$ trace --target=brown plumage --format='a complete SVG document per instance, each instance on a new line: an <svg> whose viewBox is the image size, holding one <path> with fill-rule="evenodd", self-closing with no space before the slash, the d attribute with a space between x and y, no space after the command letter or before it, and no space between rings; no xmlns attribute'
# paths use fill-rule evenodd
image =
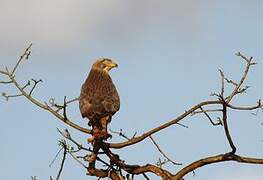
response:
<svg viewBox="0 0 263 180"><path fill-rule="evenodd" d="M86 80L82 86L79 101L79 106L81 114L83 118L89 118L89 125L91 125L93 130L93 134L94 138L101 138L106 139L110 136L107 132L107 125L111 120L112 116L119 110L120 106L120 101L118 93L114 84L108 72L113 68L118 66L112 59L103 58L96 61L93 65Z"/></svg>

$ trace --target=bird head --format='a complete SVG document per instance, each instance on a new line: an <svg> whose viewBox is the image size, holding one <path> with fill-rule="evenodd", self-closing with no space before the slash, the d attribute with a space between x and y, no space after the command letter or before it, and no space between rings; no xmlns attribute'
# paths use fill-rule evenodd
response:
<svg viewBox="0 0 263 180"><path fill-rule="evenodd" d="M114 61L112 59L106 58L100 58L102 59L98 59L93 65L93 69L94 68L102 70L109 72L112 68L118 67L118 64Z"/></svg>

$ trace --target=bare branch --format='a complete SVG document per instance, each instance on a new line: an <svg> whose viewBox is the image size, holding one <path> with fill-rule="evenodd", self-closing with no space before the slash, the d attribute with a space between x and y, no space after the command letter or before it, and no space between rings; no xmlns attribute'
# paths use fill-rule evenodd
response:
<svg viewBox="0 0 263 180"><path fill-rule="evenodd" d="M238 86L238 84L232 80L225 77L226 82L235 86Z"/></svg>
<svg viewBox="0 0 263 180"><path fill-rule="evenodd" d="M64 130L64 133L60 130L57 128L57 130L62 136L70 141L75 144L78 148L79 149L83 149L83 150L91 152L91 149L85 147L81 144L74 140L67 129Z"/></svg>
<svg viewBox="0 0 263 180"><path fill-rule="evenodd" d="M56 112L58 112L64 108L64 105L66 105L70 104L79 100L79 98L75 98L65 102L64 103L63 105L58 105L60 104L55 103L55 99L53 98L52 97L49 101L49 103L53 106L57 108Z"/></svg>
<svg viewBox="0 0 263 180"><path fill-rule="evenodd" d="M32 46L32 42L25 50L24 52L20 57L18 61L14 67L10 75L13 76L16 70L21 62L24 58L28 59L31 53L30 49ZM7 75L10 73L6 74Z"/></svg>
<svg viewBox="0 0 263 180"><path fill-rule="evenodd" d="M68 120L66 112L67 105L66 102L66 96L64 96L64 101L63 110L63 114L64 120Z"/></svg>
<svg viewBox="0 0 263 180"><path fill-rule="evenodd" d="M236 148L231 137L228 127L227 120L227 104L222 96L221 98L223 109L223 120L224 130L229 143L231 148L232 148L231 154L232 152L233 154L236 152Z"/></svg>
<svg viewBox="0 0 263 180"><path fill-rule="evenodd" d="M119 135L121 137L122 137L127 140L131 140L132 138L127 137L125 134L125 132L124 134L121 128L120 131L116 131L109 129L111 133Z"/></svg>
<svg viewBox="0 0 263 180"><path fill-rule="evenodd" d="M61 151L63 150L63 147L61 147L58 152L57 152L55 156L49 165L50 169L52 165L53 165Z"/></svg>
<svg viewBox="0 0 263 180"><path fill-rule="evenodd" d="M11 95L7 95L4 91L1 95L6 98L6 101L10 100L8 99L11 98L23 96L22 94Z"/></svg>
<svg viewBox="0 0 263 180"><path fill-rule="evenodd" d="M199 160L194 162L180 170L177 174L172 177L173 180L178 180L182 179L185 175L194 170L196 170L196 169L206 165L220 162L229 161L234 161L242 163L261 164L263 164L263 159L251 158L245 157L230 153L225 153L227 154L222 154L205 158Z"/></svg>
<svg viewBox="0 0 263 180"><path fill-rule="evenodd" d="M217 122L216 123L214 122L213 121L209 115L208 115L207 111L205 111L201 106L200 108L201 110L206 116L209 120L213 126L223 125L221 121L220 120Z"/></svg>
<svg viewBox="0 0 263 180"><path fill-rule="evenodd" d="M1 70L0 69L0 73L4 75L8 76L9 73L5 71Z"/></svg>
<svg viewBox="0 0 263 180"><path fill-rule="evenodd" d="M115 148L117 149L132 145L142 141L146 138L155 133L159 132L159 131L177 123L178 122L183 119L190 114L201 107L202 106L216 104L221 104L221 102L219 101L204 101L194 106L176 118L170 121L147 132L141 135L142 136L134 137L133 139L120 143L110 143L107 145L111 148Z"/></svg>
<svg viewBox="0 0 263 180"><path fill-rule="evenodd" d="M0 81L0 84L11 84L13 82L11 81Z"/></svg>
<svg viewBox="0 0 263 180"><path fill-rule="evenodd" d="M162 151L160 147L157 143L153 138L152 136L149 136L151 140L160 153L164 156L167 160L175 165L182 165L182 163L178 163L172 160Z"/></svg>
<svg viewBox="0 0 263 180"><path fill-rule="evenodd" d="M29 96L31 96L38 83L43 82L41 79L39 80L32 79L32 80L34 83L33 87L32 88L29 93Z"/></svg>
<svg viewBox="0 0 263 180"><path fill-rule="evenodd" d="M246 78L248 73L251 66L251 65L255 65L257 63L253 62L252 63L253 57L252 57L249 59L247 58L239 52L235 54L238 56L239 56L246 61L246 66L243 74L239 82L235 88L232 92L230 96L227 97L227 101L225 102L229 103L238 92L241 86Z"/></svg>
<svg viewBox="0 0 263 180"><path fill-rule="evenodd" d="M146 173L143 173L143 175L146 180L150 180L148 176L147 177Z"/></svg>
<svg viewBox="0 0 263 180"><path fill-rule="evenodd" d="M37 106L47 111L48 111L63 122L72 127L82 132L89 134L91 133L91 130L84 128L72 122L71 120L67 119L65 121L64 117L54 110L49 106L46 104L44 104L37 100L31 96L21 88L17 81L16 82L15 78L10 75L9 76L13 83L16 87L21 93L24 97L25 97L31 102Z"/></svg>
<svg viewBox="0 0 263 180"><path fill-rule="evenodd" d="M242 106L243 107L239 106L235 106L230 104L227 104L227 108L228 107L235 110L249 110L262 109L263 107L263 105L261 99L259 99L257 103L257 105L253 106L246 106L248 107Z"/></svg>
<svg viewBox="0 0 263 180"><path fill-rule="evenodd" d="M206 112L206 113L213 112L222 112L222 109L208 109L204 110L203 111L201 110L197 110L192 113L191 116L195 116L194 115Z"/></svg>
<svg viewBox="0 0 263 180"><path fill-rule="evenodd" d="M216 96L217 100L205 101L195 105L174 119L167 122L146 132L142 135L136 136L136 133L130 138L123 133L121 128L119 132L110 131L126 139L126 141L119 143L108 143L103 139L99 138L95 138L91 144L92 149L84 147L84 146L72 138L67 128L63 133L58 129L59 133L67 140L60 141L62 147L51 164L52 165L59 153L63 150L63 156L56 180L59 180L63 169L67 153L84 168L88 170L88 175L95 176L102 178L107 177L116 180L122 180L125 178L122 173L127 173L127 175L131 175L132 179L136 175L143 175L145 179L149 179L145 173L153 173L165 180L172 179L181 180L187 173L192 172L198 168L208 164L226 161L235 161L245 163L263 164L263 159L248 158L239 156L235 154L236 148L234 144L229 131L227 122L228 118L227 113L228 108L236 110L263 110L261 100L258 101L257 105L245 107L246 106L235 106L230 104L231 100L238 94L245 93L249 87L243 84L251 66L257 64L252 61L253 57L248 58L240 53L237 53L246 63L242 77L238 83L230 79L226 78L222 70L219 69L221 80L221 88L220 93L213 93L212 96ZM174 162L163 152L161 148L152 136L154 134L175 124L189 128L180 122L188 116L193 115L198 113L203 113L214 126L219 125L223 125L225 134L232 150L230 153L222 154L198 160L183 168L178 173L174 175L161 167L163 163L171 162L175 165L181 165L181 163ZM0 84L14 84L18 91L18 95L8 95L5 93L1 93L7 100L12 97L23 96L35 105L49 112L64 123L82 132L94 135L95 127L93 125L93 130L87 129L76 124L67 118L67 105L78 100L77 98L67 101L66 95L64 97L62 106L56 103L54 98L49 100L49 104L45 102L44 103L31 96L32 95L37 86L42 80L37 80L33 79L23 86L16 81L15 74L23 59L28 59L31 53L30 49L32 45L31 43L18 60L11 72L10 73L6 66L5 71L0 70L0 74L5 75L10 79L4 81L0 81ZM153 144L166 160L159 160L160 167L150 164L142 165L130 165L121 160L118 154L115 154L110 150L122 148L141 142L149 136ZM222 121L216 122L213 121L208 112L222 112ZM225 97L225 83L227 82L235 87L229 96ZM97 169L95 164L97 160L102 166L108 169ZM27 86L30 86L30 82L34 83L28 94ZM67 145L68 140L74 144L73 146ZM215 109L211 109L210 105L216 105ZM88 168L84 163L84 161L88 161ZM104 154L102 159L98 156ZM103 158L108 158L107 161Z"/></svg>
<svg viewBox="0 0 263 180"><path fill-rule="evenodd" d="M223 71L219 69L219 70L221 77L221 96L224 97L224 87L225 89L224 85L225 87L224 83L225 77Z"/></svg>
<svg viewBox="0 0 263 180"><path fill-rule="evenodd" d="M7 96L8 98L12 97L23 96L25 97L31 102L37 106L49 112L62 121L66 124L82 132L89 134L91 134L91 130L84 128L72 122L71 120L67 119L65 121L65 118L45 103L42 103L31 96L32 93L35 87L38 82L33 80L35 84L34 85L29 94L24 89L29 85L27 84L23 87L21 87L15 79L15 72L22 60L24 58L28 59L31 53L30 49L32 45L31 43L28 47L20 57L20 58L14 67L11 73L9 71L7 67L5 67L6 71L5 72L3 71L0 72L1 73L8 76L8 77L12 82L21 94L8 96L5 93L1 95Z"/></svg>
<svg viewBox="0 0 263 180"><path fill-rule="evenodd" d="M63 156L60 168L58 174L56 178L56 180L59 180L61 174L63 169L66 157L67 153L67 145L65 141L61 141L60 143L63 149L64 149L63 154Z"/></svg>
<svg viewBox="0 0 263 180"><path fill-rule="evenodd" d="M69 151L68 153L69 153L72 158L76 161L83 167L86 169L89 168L83 163L75 156Z"/></svg>
<svg viewBox="0 0 263 180"><path fill-rule="evenodd" d="M116 171L111 170L107 170L92 168L88 168L88 175L99 177L103 178L107 178L107 177L111 179L112 180L122 180L119 176Z"/></svg>

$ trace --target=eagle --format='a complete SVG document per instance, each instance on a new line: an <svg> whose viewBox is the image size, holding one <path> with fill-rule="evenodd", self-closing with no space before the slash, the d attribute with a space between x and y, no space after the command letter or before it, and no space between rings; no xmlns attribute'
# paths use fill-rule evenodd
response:
<svg viewBox="0 0 263 180"><path fill-rule="evenodd" d="M108 123L111 122L112 117L120 108L120 99L116 88L108 72L113 68L118 67L118 64L114 60L107 58L100 58L94 62L90 71L84 83L81 88L79 99L79 107L81 114L83 118L89 118L88 126L92 126L92 133L93 137L87 141L91 142L95 139L107 139L112 136L108 133L107 128Z"/></svg>

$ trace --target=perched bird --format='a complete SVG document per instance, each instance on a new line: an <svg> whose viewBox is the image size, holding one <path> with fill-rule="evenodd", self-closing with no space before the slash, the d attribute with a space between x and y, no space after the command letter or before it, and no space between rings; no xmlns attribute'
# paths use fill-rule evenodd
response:
<svg viewBox="0 0 263 180"><path fill-rule="evenodd" d="M117 63L110 59L106 58L102 58L97 60L96 60L91 69L87 78L82 86L80 95L79 100L79 106L81 114L83 118L89 118L89 124L92 128L93 139L106 139L111 136L107 131L107 126L111 119L114 114L119 110L120 106L120 99L118 93L114 84L108 72L113 68L118 67Z"/></svg>

